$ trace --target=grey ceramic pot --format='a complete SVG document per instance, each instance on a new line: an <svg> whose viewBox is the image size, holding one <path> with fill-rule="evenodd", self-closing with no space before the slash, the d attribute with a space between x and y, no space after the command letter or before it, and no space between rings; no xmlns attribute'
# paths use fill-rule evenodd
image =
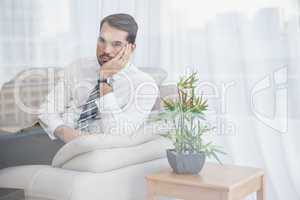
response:
<svg viewBox="0 0 300 200"><path fill-rule="evenodd" d="M167 149L167 155L168 161L171 167L175 173L180 174L197 174L200 172L204 165L206 156L205 157L205 153L192 153L190 154L178 153L173 149Z"/></svg>

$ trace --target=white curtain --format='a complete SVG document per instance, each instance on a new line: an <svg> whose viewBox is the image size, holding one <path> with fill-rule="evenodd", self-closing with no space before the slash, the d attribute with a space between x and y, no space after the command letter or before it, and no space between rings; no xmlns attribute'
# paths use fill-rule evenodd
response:
<svg viewBox="0 0 300 200"><path fill-rule="evenodd" d="M223 162L264 168L267 174L268 200L300 200L300 194L300 137L298 133L300 126L299 91L300 61L299 2L295 0L230 0L224 1L212 0L208 1L200 0L91 0L87 1L75 0L55 0L49 1L33 0L29 1L15 0L1 0L0 8L0 86L21 70L34 67L63 66L77 58L95 55L96 41L101 18L111 13L124 12L131 14L137 19L140 28L137 40L138 47L134 59L136 66L161 66L169 72L168 82L175 82L180 75L193 71L199 71L201 84L198 90L208 98L210 107L209 116L217 128L215 134L208 138L224 146L227 155L222 157Z"/></svg>
<svg viewBox="0 0 300 200"><path fill-rule="evenodd" d="M13 77L22 70L34 67L61 67L81 57L88 57L95 56L96 50L96 43L99 30L100 20L105 16L114 13L127 13L133 15L136 19L139 25L139 31L137 39L138 44L134 59L135 63L140 66L159 66L160 51L159 34L160 26L159 22L160 16L160 0L155 0L151 1L145 0L90 0L87 2L80 0L53 0L49 1L35 0L28 1L18 0L0 0L0 86Z"/></svg>
<svg viewBox="0 0 300 200"><path fill-rule="evenodd" d="M267 195L269 200L300 200L300 159L296 158L300 155L299 119L300 115L299 96L300 62L299 2L295 1L209 1L188 0L184 1L176 0L163 0L161 8L161 65L169 70L169 81L177 80L179 76L195 71L199 72L201 83L198 90L208 98L210 107L209 115L216 128L214 135L207 138L223 145L228 154L222 158L225 162L264 168L267 176ZM254 199L253 195L248 199Z"/></svg>

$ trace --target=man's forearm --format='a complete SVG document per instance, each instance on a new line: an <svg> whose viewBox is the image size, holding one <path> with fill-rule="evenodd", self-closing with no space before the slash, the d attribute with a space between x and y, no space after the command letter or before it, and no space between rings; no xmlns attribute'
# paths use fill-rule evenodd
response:
<svg viewBox="0 0 300 200"><path fill-rule="evenodd" d="M61 126L59 127L55 130L54 135L66 143L69 142L74 139L80 136L80 132L72 128L65 126Z"/></svg>
<svg viewBox="0 0 300 200"><path fill-rule="evenodd" d="M54 132L54 135L66 143L69 142L74 139L80 136L80 131L74 129L67 126L61 126L57 128L56 128ZM101 83L100 88L100 96L103 96L111 92L112 92L112 87L105 83Z"/></svg>

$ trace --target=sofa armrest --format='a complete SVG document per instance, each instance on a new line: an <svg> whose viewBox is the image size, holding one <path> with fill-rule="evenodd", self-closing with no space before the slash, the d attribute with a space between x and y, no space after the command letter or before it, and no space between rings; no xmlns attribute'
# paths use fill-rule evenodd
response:
<svg viewBox="0 0 300 200"><path fill-rule="evenodd" d="M160 136L168 131L165 127L161 131L160 123L155 123L147 122L141 127L132 135L115 135L103 134L85 135L77 138L64 145L61 149L57 152L52 161L52 166L57 167L61 167L67 162L71 160L76 156L97 150L107 149L122 148L130 147L138 145L162 137Z"/></svg>
<svg viewBox="0 0 300 200"><path fill-rule="evenodd" d="M139 164L162 158L166 158L166 149L173 148L172 142L168 139L164 137L157 137L159 138L138 145L127 147L120 148L102 149L95 150L91 152L80 154L74 157L70 160L64 163L60 168L78 171L98 173L102 173L126 167L133 165Z"/></svg>

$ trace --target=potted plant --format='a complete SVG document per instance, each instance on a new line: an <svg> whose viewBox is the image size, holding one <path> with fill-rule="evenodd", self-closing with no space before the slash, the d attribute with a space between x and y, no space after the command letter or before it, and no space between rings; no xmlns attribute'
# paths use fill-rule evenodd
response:
<svg viewBox="0 0 300 200"><path fill-rule="evenodd" d="M203 135L209 132L213 129L207 125L205 117L205 112L208 106L207 102L202 95L196 95L195 92L196 85L198 81L197 74L196 72L186 77L181 78L177 85L177 98L168 98L162 99L164 107L163 111L158 116L157 120L164 120L166 123L171 124L172 127L166 136L172 140L175 148L167 150L167 155L168 161L175 173L179 173L198 174L201 170L205 162L206 157L214 157L220 164L221 162L217 154L225 154L220 147L213 144L211 142L205 143L203 139Z"/></svg>

